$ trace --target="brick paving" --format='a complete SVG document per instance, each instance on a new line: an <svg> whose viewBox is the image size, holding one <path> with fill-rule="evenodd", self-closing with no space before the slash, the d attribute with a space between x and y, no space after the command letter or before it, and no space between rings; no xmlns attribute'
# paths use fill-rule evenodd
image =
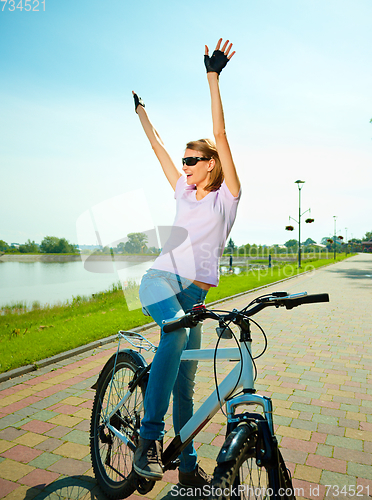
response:
<svg viewBox="0 0 372 500"><path fill-rule="evenodd" d="M371 344L372 255L364 254L267 288L262 292L253 292L218 305L218 308L240 308L255 296L274 290L315 293L329 292L330 304L304 305L291 311L280 309L265 309L256 318L267 333L269 341L268 351L257 362L258 372L257 391L273 398L275 412L274 423L282 452L291 471L298 498L352 498L365 499L372 496L372 348ZM89 420L94 392L90 389L104 363L116 348L114 343L0 384L0 497L8 500L25 499L104 499L93 478L89 452ZM201 465L212 474L217 453L224 440L225 422L220 411L198 436L196 445ZM214 386L212 362L199 363L196 406L200 405ZM171 486L177 483L177 471L169 471L144 498L171 500ZM213 322L207 321L202 346L214 346L216 339ZM169 413L166 417L167 439L174 435ZM221 377L232 365L220 361L218 372ZM156 343L157 329L145 331L149 339ZM255 335L255 352L263 346L259 335ZM223 347L231 346L233 341L223 341ZM142 498L136 493L130 500Z"/></svg>

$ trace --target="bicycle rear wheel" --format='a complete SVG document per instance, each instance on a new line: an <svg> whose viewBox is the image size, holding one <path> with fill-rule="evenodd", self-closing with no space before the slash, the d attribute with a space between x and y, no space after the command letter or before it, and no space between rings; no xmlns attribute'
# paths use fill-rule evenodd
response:
<svg viewBox="0 0 372 500"><path fill-rule="evenodd" d="M125 443L120 439L107 427L108 421L107 416L128 392L128 385L133 379L135 373L140 369L146 367L143 358L133 351L120 351L115 365L115 355L110 358L103 369L97 384L97 388L92 411L90 434L90 445L93 470L99 485L107 497L113 499L125 498L130 495L141 485L137 474L132 470L133 454L138 443L140 423L144 412L143 402L146 388L146 376L141 380L125 402L110 419L110 424L116 429L125 435L129 442Z"/></svg>
<svg viewBox="0 0 372 500"><path fill-rule="evenodd" d="M268 468L257 465L256 456L256 442L257 438L253 430L252 433L248 438L234 459L220 464L215 469L212 484L212 499L227 500L238 498L245 500L271 500L275 499L288 500L295 500L292 483L280 452L278 450L278 462L276 466Z"/></svg>

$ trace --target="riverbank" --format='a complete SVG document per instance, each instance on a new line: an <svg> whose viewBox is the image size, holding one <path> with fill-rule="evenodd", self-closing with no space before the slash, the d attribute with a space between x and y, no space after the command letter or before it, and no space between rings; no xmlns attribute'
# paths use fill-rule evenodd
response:
<svg viewBox="0 0 372 500"><path fill-rule="evenodd" d="M114 254L114 256L107 254L88 253L76 254L8 254L4 253L0 255L0 262L70 262L81 261L85 262L86 260L93 261L110 261L143 262L154 260L158 256L154 254L147 254L143 255L137 254L132 255ZM233 255L233 265L241 265L245 266L251 262L263 262L268 263L268 256L252 255L247 256L241 255ZM280 254L272 255L272 262L295 262L298 258L297 254L286 254ZM310 260L324 259L328 258L327 254L303 254L303 261ZM220 260L220 264L225 266L230 264L230 255L223 255Z"/></svg>
<svg viewBox="0 0 372 500"><path fill-rule="evenodd" d="M111 261L112 259L111 255L83 254L10 254L2 254L0 257L0 262L69 262L84 261L88 259L91 261ZM144 262L156 259L154 255L122 255L114 254L114 261Z"/></svg>

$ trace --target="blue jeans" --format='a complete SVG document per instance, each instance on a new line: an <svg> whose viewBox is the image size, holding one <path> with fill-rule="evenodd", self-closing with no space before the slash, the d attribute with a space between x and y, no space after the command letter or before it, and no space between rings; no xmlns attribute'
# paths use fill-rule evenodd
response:
<svg viewBox="0 0 372 500"><path fill-rule="evenodd" d="M194 382L197 366L197 361L187 361L179 362L184 349L200 349L201 343L202 323L193 328L182 328L170 333L161 332L160 342L152 363L145 398L145 415L141 423L140 436L146 439L161 440L164 435L164 416L168 408L171 394L173 390L173 422L176 435L193 414L193 404ZM140 300L144 310L162 327L162 320L171 320L182 316L197 303L204 302L207 292L186 279L169 272L151 269L143 276L139 291ZM197 461L197 455L192 442L185 449L180 456L181 462L179 469L183 472L190 472L195 469Z"/></svg>

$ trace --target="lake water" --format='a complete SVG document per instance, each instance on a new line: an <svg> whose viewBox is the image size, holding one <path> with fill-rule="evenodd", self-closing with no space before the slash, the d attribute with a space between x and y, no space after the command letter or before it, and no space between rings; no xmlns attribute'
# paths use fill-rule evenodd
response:
<svg viewBox="0 0 372 500"><path fill-rule="evenodd" d="M131 262L121 261L117 263L120 268L120 279L118 273L106 273L102 271L112 266L111 261L94 262L92 267L100 272L88 272L81 261L69 262L0 262L0 307L21 302L26 304L30 308L35 300L42 304L51 304L62 303L77 296L88 296L108 289L115 283L128 281L139 283L146 270L152 265L152 261L140 262ZM220 266L221 273L229 272L229 266ZM233 272L237 275L240 271L240 267L234 267Z"/></svg>
<svg viewBox="0 0 372 500"><path fill-rule="evenodd" d="M73 296L82 295L89 296L95 293L106 290L113 284L119 282L119 276L115 273L95 273L87 271L81 261L60 263L52 262L0 262L0 307L18 302L25 302L29 307L35 301L45 304L54 304L71 300ZM151 261L145 262L121 262L120 277L122 281L134 281L139 283L142 276L151 265Z"/></svg>

